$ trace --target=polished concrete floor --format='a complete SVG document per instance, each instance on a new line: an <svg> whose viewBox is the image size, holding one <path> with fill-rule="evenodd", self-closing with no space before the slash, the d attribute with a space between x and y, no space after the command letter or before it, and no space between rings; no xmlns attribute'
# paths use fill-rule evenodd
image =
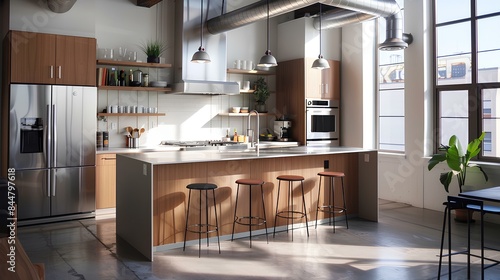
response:
<svg viewBox="0 0 500 280"><path fill-rule="evenodd" d="M184 253L182 248L155 253L153 262L148 262L126 244L117 241L115 233L115 219L92 219L22 227L18 229L19 238L32 261L45 263L46 279L237 279L374 279L436 279L438 268L438 257L443 213L413 207L403 204L380 201L380 219L378 223L357 219L349 219L349 229L345 229L343 221L338 221L336 233L327 224L309 228L310 235L307 239L305 228L295 229L293 242L291 233L279 232L274 239L271 232L268 245L264 234L253 238L253 247L249 248L248 237L232 241L226 240L221 242L222 253L218 254L216 243L210 243L209 247L203 246L200 259L197 245L187 247ZM466 279L466 256L459 255L454 257L453 270L453 279ZM453 222L453 236L455 244L466 246L466 225ZM486 238L500 246L500 225L486 224ZM500 279L500 265L486 270L486 279ZM478 260L473 258L472 279L480 279ZM492 251L486 251L489 257L500 259L500 254ZM474 223L473 230L476 239L479 223ZM446 264L443 268L444 279L448 278Z"/></svg>

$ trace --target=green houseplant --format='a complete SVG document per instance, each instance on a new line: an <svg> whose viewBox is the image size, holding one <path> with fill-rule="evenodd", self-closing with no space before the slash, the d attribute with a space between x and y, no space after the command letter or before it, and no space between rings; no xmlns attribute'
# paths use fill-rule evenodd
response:
<svg viewBox="0 0 500 280"><path fill-rule="evenodd" d="M468 168L478 168L481 172L486 180L488 180L487 174L484 171L481 166L470 163L471 159L478 155L481 150L481 143L485 136L485 132L483 132L480 137L471 141L467 146L467 150L465 152L457 136L453 135L450 137L448 146L444 145L440 146L439 150L445 152L443 153L434 154L428 162L428 171L432 170L438 163L446 161L448 166L451 170L447 172L441 173L439 179L446 192L449 192L449 186L452 180L453 174L457 177L459 189L459 192L462 192L466 177Z"/></svg>
<svg viewBox="0 0 500 280"><path fill-rule="evenodd" d="M263 77L259 77L255 82L255 89L253 93L256 103L256 110L259 112L267 112L266 109L265 103L268 98L270 95L270 93L268 89L267 84L264 78Z"/></svg>
<svg viewBox="0 0 500 280"><path fill-rule="evenodd" d="M161 55L166 49L166 47L164 43L160 41L154 40L150 40L141 46L142 51L146 54L148 63L159 63L159 58Z"/></svg>

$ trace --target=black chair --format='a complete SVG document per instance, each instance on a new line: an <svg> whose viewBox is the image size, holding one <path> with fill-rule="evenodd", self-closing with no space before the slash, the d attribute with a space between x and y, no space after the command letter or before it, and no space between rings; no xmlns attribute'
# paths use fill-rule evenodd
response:
<svg viewBox="0 0 500 280"><path fill-rule="evenodd" d="M219 231L217 215L215 195L215 190L217 187L217 185L208 183L194 183L188 185L189 192L187 209L185 230L184 239L183 251L185 251L186 242L187 236L187 231L198 233L199 237L199 257L201 257L201 234L206 232L207 248L209 244L209 233L216 232L217 236L219 254L221 253L220 246ZM199 224L188 225L189 215L190 209L191 191L196 190L200 191L199 200ZM208 190L212 190L213 200L213 204L215 215L215 225L209 224L208 211ZM202 191L205 191L205 223L202 223Z"/></svg>
<svg viewBox="0 0 500 280"><path fill-rule="evenodd" d="M233 241L234 236L235 224L245 225L249 226L250 236L250 249L252 246L252 226L257 226L264 225L266 234L267 244L268 242L267 221L266 216L264 199L264 195L263 186L264 182L263 180L247 179L239 179L234 183L237 183L237 191L235 205L234 217L233 224L231 241ZM237 212L239 193L240 185L245 185L249 186L249 193L248 197L249 201L249 212L248 216L237 216ZM252 216L252 188L260 185L263 214L263 217L256 216Z"/></svg>
<svg viewBox="0 0 500 280"><path fill-rule="evenodd" d="M281 175L277 177L278 182L279 180L278 189L276 207L274 226L273 237L275 236L277 218L283 218L287 220L287 233L288 231L288 225L289 220L297 219L301 219L305 217L306 228L307 232L307 235L309 238L308 221L306 209L304 190L304 177L296 175ZM300 182L301 184L303 211L294 210L293 203L293 182ZM278 210L280 199L280 193L281 181L288 182L288 193L287 206L285 210L279 211ZM292 242L293 240L293 222L292 224Z"/></svg>
<svg viewBox="0 0 500 280"><path fill-rule="evenodd" d="M315 228L317 228L318 218L318 210L329 214L329 224L333 224L333 230L335 233L335 220L334 213L343 213L344 215L347 230L349 228L348 223L346 202L345 198L344 181L345 174L342 172L336 172L326 171L324 172L320 172L316 175L320 176L318 194L318 206L316 210L316 217ZM324 177L329 178L330 183L329 184L330 194L328 198L328 205L319 205L320 201L320 196L322 184L322 178ZM341 179L342 200L343 202L342 206L335 205L335 185L334 181L336 177ZM333 223L331 222L333 217ZM326 193L326 191L323 192Z"/></svg>
<svg viewBox="0 0 500 280"><path fill-rule="evenodd" d="M450 280L452 276L451 263L451 256L459 254L467 254L467 276L470 280L470 257L473 256L481 259L481 279L484 279L484 270L500 263L499 261L484 257L484 249L499 251L498 249L487 247L484 246L484 214L500 214L500 208L494 206L484 205L483 201L474 199L457 196L448 196L447 202L443 203L445 207L440 250L438 272L438 280L441 276L442 257L447 256L448 258L448 275ZM451 251L451 210L455 210L457 209L462 209L470 211L478 211L480 214L480 242L481 254L479 255L471 254L471 234L470 219L467 220L467 250L458 251L453 253ZM448 220L448 254L443 255L443 246L446 226L447 218ZM485 259L493 262L493 263L485 267L484 262Z"/></svg>

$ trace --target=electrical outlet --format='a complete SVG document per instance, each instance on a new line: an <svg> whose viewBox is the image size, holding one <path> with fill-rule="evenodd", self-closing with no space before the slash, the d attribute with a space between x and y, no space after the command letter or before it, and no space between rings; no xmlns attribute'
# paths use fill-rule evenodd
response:
<svg viewBox="0 0 500 280"><path fill-rule="evenodd" d="M111 130L116 130L117 128L117 124L115 122L111 122Z"/></svg>
<svg viewBox="0 0 500 280"><path fill-rule="evenodd" d="M369 162L369 154L364 154L364 162Z"/></svg>
<svg viewBox="0 0 500 280"><path fill-rule="evenodd" d="M143 175L146 176L147 176L147 164L143 164Z"/></svg>
<svg viewBox="0 0 500 280"><path fill-rule="evenodd" d="M329 167L329 160L324 160L324 169L328 169Z"/></svg>

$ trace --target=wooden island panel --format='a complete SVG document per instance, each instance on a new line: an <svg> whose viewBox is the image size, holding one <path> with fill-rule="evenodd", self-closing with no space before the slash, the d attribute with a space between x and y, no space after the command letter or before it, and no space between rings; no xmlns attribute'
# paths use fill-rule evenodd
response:
<svg viewBox="0 0 500 280"><path fill-rule="evenodd" d="M264 197L266 206L267 226L272 231L274 224L278 183L276 179L277 175L290 174L305 176L304 188L308 218L310 222L316 219L317 196L319 179L317 173L325 170L334 171L340 171L346 174L345 181L348 215L358 215L358 153L347 153L345 154L332 154L292 157L261 158L257 159L162 165L154 165L153 180L153 245L157 246L183 242L188 195L187 185L196 182L205 182L217 184L216 197L220 235L231 235L237 187L235 181L241 178L261 179L265 181L264 188ZM254 188L252 192L252 216L263 216L260 188ZM248 209L248 187L241 187L238 208L239 215L247 215ZM191 200L191 215L190 223L198 223L197 211L198 207L198 192L193 192ZM300 184L294 183L294 209L302 209ZM282 182L282 189L279 210L286 208L286 199L287 191ZM336 183L336 203L340 205L342 201L340 185L340 179ZM248 226L237 225L235 229L236 233L248 231ZM187 240L198 239L198 234L188 233ZM210 223L215 223L215 218L210 207L209 217ZM286 219L279 219L277 225L286 225ZM329 161L329 169L324 169L324 160ZM325 218L324 214L320 212L319 219ZM321 197L326 197L323 189ZM213 200L209 192L209 202ZM295 222L304 223L304 219ZM261 226L255 229L265 229Z"/></svg>

